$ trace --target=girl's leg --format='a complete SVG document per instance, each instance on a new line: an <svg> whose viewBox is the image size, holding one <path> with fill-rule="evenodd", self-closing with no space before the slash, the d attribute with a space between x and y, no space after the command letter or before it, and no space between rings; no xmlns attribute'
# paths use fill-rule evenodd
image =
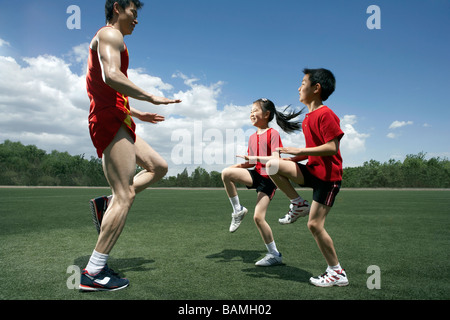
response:
<svg viewBox="0 0 450 320"><path fill-rule="evenodd" d="M282 264L282 259L281 255L278 251L274 240L272 231L269 225L265 219L267 209L270 203L270 198L264 192L259 192L258 194L256 206L255 207L254 220L269 253L263 258L255 263L256 266L263 266L265 267Z"/></svg>
<svg viewBox="0 0 450 320"><path fill-rule="evenodd" d="M235 183L241 183L247 186L252 186L253 180L250 174L247 169L230 167L223 170L222 173L222 178L224 185L226 191L233 209L232 218L229 230L231 232L235 232L239 228L240 224L248 211L245 207L241 206L238 195Z"/></svg>
<svg viewBox="0 0 450 320"><path fill-rule="evenodd" d="M267 209L270 203L270 199L264 192L259 192L257 198L257 202L255 207L254 218L255 223L258 229L265 244L267 245L273 242L274 240L272 231L269 225L265 219Z"/></svg>
<svg viewBox="0 0 450 320"><path fill-rule="evenodd" d="M253 179L247 169L230 167L222 170L222 178L224 185L226 191L229 198L232 198L238 195L237 190L235 184L240 183L250 187L253 183Z"/></svg>

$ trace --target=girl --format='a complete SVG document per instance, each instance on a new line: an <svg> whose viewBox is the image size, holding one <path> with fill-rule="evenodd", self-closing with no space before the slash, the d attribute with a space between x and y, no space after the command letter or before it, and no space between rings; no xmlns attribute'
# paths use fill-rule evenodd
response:
<svg viewBox="0 0 450 320"><path fill-rule="evenodd" d="M275 117L278 125L287 133L291 133L302 128L300 122L290 121L300 115L303 111L286 114L277 111L273 102L267 99L260 99L254 102L251 110L250 119L253 125L257 128L257 132L250 137L248 145L248 156L237 156L246 160L246 162L241 164L237 164L223 170L222 175L224 186L231 203L233 209L232 220L230 227L230 232L235 232L248 211L245 207L241 206L235 184L240 183L246 185L248 189L256 189L257 195L257 199L254 214L254 220L268 251L267 255L256 263L257 266L269 266L281 264L282 260L281 255L278 251L274 240L271 228L265 220L265 217L268 206L275 193L276 187L268 175L265 169L265 163L274 157L279 158L279 153L275 150L282 146L280 135L276 130L269 128L269 124ZM254 171L248 169L255 167Z"/></svg>

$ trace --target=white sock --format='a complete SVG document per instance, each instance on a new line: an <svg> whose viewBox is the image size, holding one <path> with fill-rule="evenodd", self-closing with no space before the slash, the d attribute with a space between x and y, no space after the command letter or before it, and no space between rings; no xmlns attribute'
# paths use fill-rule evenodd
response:
<svg viewBox="0 0 450 320"><path fill-rule="evenodd" d="M335 266L328 266L328 269L335 271L336 271L336 272L341 270L342 269L339 263Z"/></svg>
<svg viewBox="0 0 450 320"><path fill-rule="evenodd" d="M241 210L241 207L238 195L237 196L230 198L229 197L230 201L230 202L233 208L234 212L237 212Z"/></svg>
<svg viewBox="0 0 450 320"><path fill-rule="evenodd" d="M298 197L294 199L291 199L290 202L293 203L298 203L304 200L303 199L301 196Z"/></svg>
<svg viewBox="0 0 450 320"><path fill-rule="evenodd" d="M94 250L86 267L86 269L90 275L95 275L99 273L105 266L108 258L108 254L102 254Z"/></svg>
<svg viewBox="0 0 450 320"><path fill-rule="evenodd" d="M268 252L274 255L278 255L279 257L279 253L276 246L275 241L272 242L268 244L266 244L266 249L267 247Z"/></svg>

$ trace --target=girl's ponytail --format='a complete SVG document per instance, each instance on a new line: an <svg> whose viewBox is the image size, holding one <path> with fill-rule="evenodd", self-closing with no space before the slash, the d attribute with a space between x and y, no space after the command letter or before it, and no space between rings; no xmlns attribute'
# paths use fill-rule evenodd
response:
<svg viewBox="0 0 450 320"><path fill-rule="evenodd" d="M291 106L286 107L284 111L282 112L277 111L273 102L267 99L260 99L254 102L259 103L263 111L263 112L270 111L269 122L272 121L275 116L276 121L280 128L287 133L292 133L296 131L301 130L301 121L291 121L299 116L303 113L304 109L303 109L298 112L293 111L286 114L287 109Z"/></svg>

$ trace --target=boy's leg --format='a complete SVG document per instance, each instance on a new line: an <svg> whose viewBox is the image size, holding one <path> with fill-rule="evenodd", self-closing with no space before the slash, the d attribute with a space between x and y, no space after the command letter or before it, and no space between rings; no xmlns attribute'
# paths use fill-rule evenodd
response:
<svg viewBox="0 0 450 320"><path fill-rule="evenodd" d="M290 182L291 181L300 185L304 185L304 178L302 173L296 162L285 160L270 160L266 165L267 172L269 173L270 177L280 190L284 192L289 199L292 200L300 197Z"/></svg>
<svg viewBox="0 0 450 320"><path fill-rule="evenodd" d="M308 223L308 227L315 239L318 246L328 265L325 273L317 277L310 277L310 283L316 286L322 287L341 286L347 286L349 283L345 270L340 266L333 242L331 238L324 228L325 219L331 208L315 201L312 202L310 214Z"/></svg>
<svg viewBox="0 0 450 320"><path fill-rule="evenodd" d="M336 252L334 246L333 241L327 232L324 227L326 217L329 212L331 207L326 206L315 201L312 201L311 207L309 215L308 228L312 234L318 246L326 261L329 266L335 266L339 264Z"/></svg>
<svg viewBox="0 0 450 320"><path fill-rule="evenodd" d="M309 204L299 195L290 182L291 181L300 185L303 185L305 181L304 175L296 162L276 159L277 160L271 160L266 164L266 168L273 182L277 185L280 190L284 192L289 199L291 203L289 211L283 218L279 219L280 224L289 224L295 222L300 217L306 216L309 211Z"/></svg>

